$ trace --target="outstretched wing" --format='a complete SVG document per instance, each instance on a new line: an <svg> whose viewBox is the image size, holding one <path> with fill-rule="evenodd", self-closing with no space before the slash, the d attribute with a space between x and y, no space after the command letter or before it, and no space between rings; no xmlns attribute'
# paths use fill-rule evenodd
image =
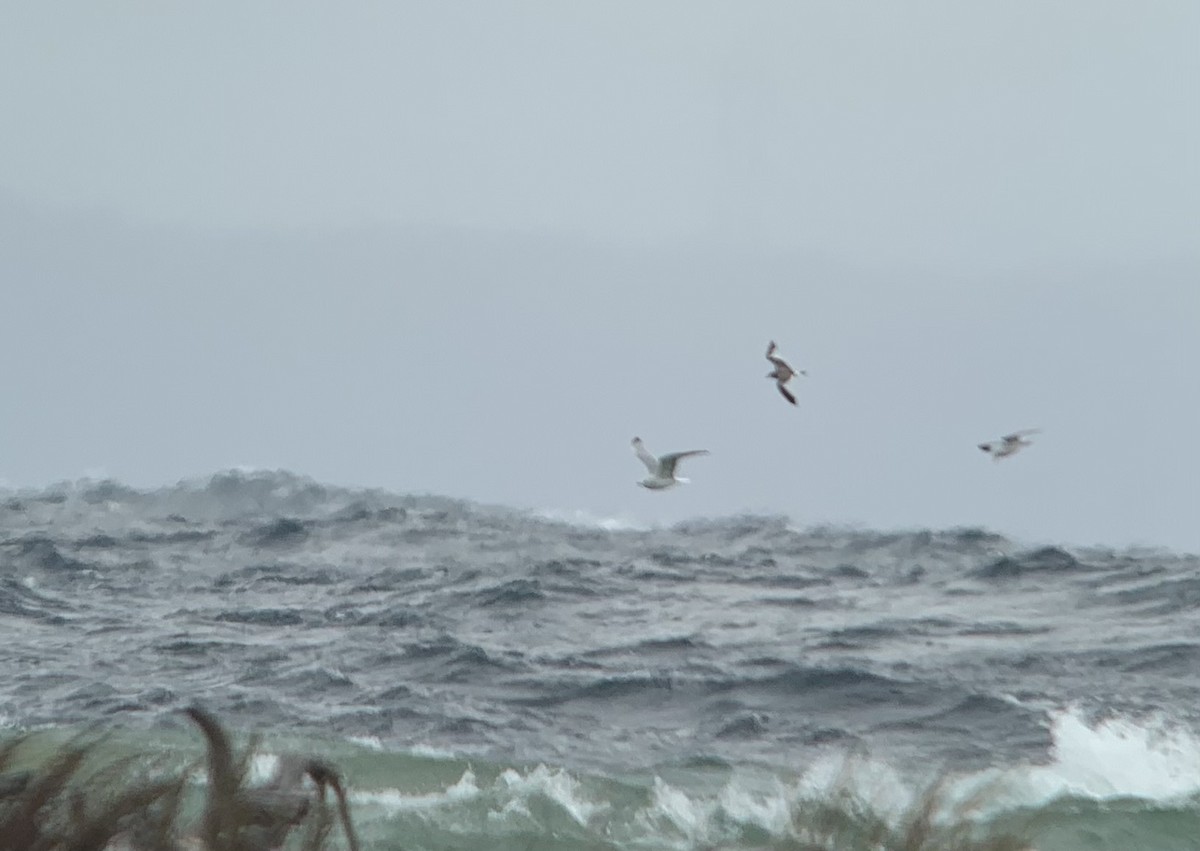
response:
<svg viewBox="0 0 1200 851"><path fill-rule="evenodd" d="M792 372L791 368L781 356L777 354L777 346L772 340L766 353L766 357L776 368L781 369L787 373Z"/></svg>
<svg viewBox="0 0 1200 851"><path fill-rule="evenodd" d="M795 397L785 386L782 382L777 382L777 387L779 391L787 401L793 405L797 405L797 401Z"/></svg>
<svg viewBox="0 0 1200 851"><path fill-rule="evenodd" d="M1014 443L1019 441L1021 437L1039 433L1041 429L1035 428L1033 429L1020 430L1006 435L1001 439L1006 443Z"/></svg>
<svg viewBox="0 0 1200 851"><path fill-rule="evenodd" d="M690 451L672 453L662 456L659 460L659 474L665 477L674 477L677 464L681 459L692 456L705 455L709 454L708 450L692 450Z"/></svg>
<svg viewBox="0 0 1200 851"><path fill-rule="evenodd" d="M776 377L784 381L789 380L794 374L806 374L792 368L783 357L778 354L776 345L773 340L769 346L767 352L766 357L775 367Z"/></svg>
<svg viewBox="0 0 1200 851"><path fill-rule="evenodd" d="M651 475L657 475L659 470L659 460L649 453L645 448L640 438L636 437L630 442L637 457L643 462Z"/></svg>

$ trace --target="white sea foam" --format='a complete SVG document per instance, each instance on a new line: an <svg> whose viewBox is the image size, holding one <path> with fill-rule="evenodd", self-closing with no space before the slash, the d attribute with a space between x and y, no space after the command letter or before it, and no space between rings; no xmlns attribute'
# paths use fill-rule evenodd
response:
<svg viewBox="0 0 1200 851"><path fill-rule="evenodd" d="M586 827L594 816L607 808L608 803L591 801L583 791L578 780L565 770L540 765L526 772L511 768L503 770L489 786L480 787L473 769L467 768L459 780L441 792L413 795L394 789L352 792L351 797L358 804L379 806L391 813L452 807L484 797L488 802L487 820L491 822L527 821L533 818L529 803L538 798L549 800L581 827Z"/></svg>
<svg viewBox="0 0 1200 851"><path fill-rule="evenodd" d="M655 778L650 803L635 819L649 833L675 835L683 847L702 847L721 843L742 829L753 828L776 837L786 837L792 833L793 819L792 805L797 795L796 787L774 777L766 780L736 773L717 793L698 794L677 788L659 778Z"/></svg>
<svg viewBox="0 0 1200 851"><path fill-rule="evenodd" d="M1161 716L1136 719L1117 716L1090 723L1079 710L1073 708L1050 713L1052 741L1051 761L1045 764L1023 764L944 778L940 787L941 803L937 814L943 821L985 817L1016 807L1036 807L1061 797L1092 799L1136 798L1157 803L1170 803L1200 794L1200 739L1195 732ZM823 798L847 793L882 817L895 819L912 810L928 782L936 778L906 778L885 763L863 757L830 757L816 762L801 778L797 787L804 799Z"/></svg>
<svg viewBox="0 0 1200 851"><path fill-rule="evenodd" d="M346 741L372 751L381 752L385 749L381 739L377 736L364 735L362 736L348 736Z"/></svg>
<svg viewBox="0 0 1200 851"><path fill-rule="evenodd" d="M1134 719L1117 716L1090 725L1079 710L1070 709L1051 714L1051 729L1053 740L1050 764L1007 769L998 775L1018 799L1015 803L1034 805L1065 795L1101 800L1130 797L1159 802L1171 802L1200 793L1200 738L1196 733L1162 716Z"/></svg>
<svg viewBox="0 0 1200 851"><path fill-rule="evenodd" d="M395 815L442 810L459 813L462 806L486 807L476 815L499 831L522 827L541 818L536 801L548 802L582 829L606 831L619 822L634 833L628 839L652 837L665 847L695 848L728 842L749 829L782 841L808 841L805 818L797 816L807 804L841 800L898 825L919 803L933 777L909 776L883 760L860 754L828 754L793 776L762 769L737 769L718 788L686 788L655 777L647 802L625 818L608 819L614 804L600 797L587 781L566 770L541 764L531 769L507 768L482 787L469 766L457 781L441 790L413 795L396 788L352 791L354 803ZM1052 760L1046 765L1027 764L946 777L941 784L936 819L941 823L987 818L1017 807L1037 807L1064 795L1102 800L1124 796L1165 803L1200 793L1200 736L1160 717L1140 720L1116 717L1092 724L1077 710L1064 710L1051 714ZM265 752L251 762L252 782L262 782L274 772L278 759Z"/></svg>
<svg viewBox="0 0 1200 851"><path fill-rule="evenodd" d="M390 813L420 810L429 810L461 803L479 797L482 793L472 769L468 767L457 781L443 791L424 794L408 794L394 788L375 790L359 790L351 792L349 796L354 803L365 805L378 805Z"/></svg>
<svg viewBox="0 0 1200 851"><path fill-rule="evenodd" d="M273 777L279 766L279 757L275 754L264 752L254 753L249 766L248 779L251 785L264 783Z"/></svg>
<svg viewBox="0 0 1200 851"><path fill-rule="evenodd" d="M578 781L567 771L549 768L544 765L540 765L524 774L510 768L503 771L497 781L497 787L503 787L513 799L522 803L539 794L553 801L582 826L586 826L593 815L606 806L590 801L583 795Z"/></svg>
<svg viewBox="0 0 1200 851"><path fill-rule="evenodd" d="M649 807L638 815L638 821L655 833L671 827L691 844L707 840L714 807L700 799L675 788L656 777Z"/></svg>
<svg viewBox="0 0 1200 851"><path fill-rule="evenodd" d="M1090 725L1079 711L1067 710L1052 714L1053 760L1047 765L1028 764L947 777L939 785L935 821L942 824L984 819L1018 807L1035 807L1065 796L1094 799L1137 798L1164 804L1200 794L1200 736L1162 718L1139 720L1115 717ZM733 826L755 827L779 839L805 840L803 819L795 816L806 803L843 799L898 826L919 804L935 777L909 777L883 761L860 755L830 755L816 761L793 780L778 778L772 782L736 771L717 793L680 789L656 777L649 805L636 819L646 831L675 836L681 848L727 842Z"/></svg>
<svg viewBox="0 0 1200 851"><path fill-rule="evenodd" d="M539 509L532 512L534 516L544 520L582 527L600 529L604 531L645 531L648 527L628 516L614 517L605 517L580 509L573 510L557 509Z"/></svg>
<svg viewBox="0 0 1200 851"><path fill-rule="evenodd" d="M414 756L435 759L454 759L460 756L459 752L446 748L423 743L417 743L409 748L408 752Z"/></svg>
<svg viewBox="0 0 1200 851"><path fill-rule="evenodd" d="M859 756L833 755L817 760L802 774L788 779L768 772L736 771L716 792L680 789L656 777L648 806L634 820L651 835L674 837L674 844L681 848L705 847L730 842L746 830L764 833L778 840L803 842L820 839L806 834L805 820L796 816L806 803L828 801L835 798L854 802L863 809L898 822L916 800L915 788L884 762Z"/></svg>

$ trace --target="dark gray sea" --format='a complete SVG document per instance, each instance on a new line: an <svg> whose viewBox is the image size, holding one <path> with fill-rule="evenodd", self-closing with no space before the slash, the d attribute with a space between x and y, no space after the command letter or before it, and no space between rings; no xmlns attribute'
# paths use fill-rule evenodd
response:
<svg viewBox="0 0 1200 851"><path fill-rule="evenodd" d="M737 516L642 529L611 522L570 522L450 499L328 487L286 472L230 472L149 492L93 480L0 495L0 723L8 730L68 731L101 724L132 750L199 753L200 741L179 711L196 703L215 712L239 737L263 734L255 769L263 775L283 750L320 753L343 769L366 847L382 849L869 849L855 826L880 821L899 826L933 793L936 825L982 837L1013 834L1037 851L1200 849L1200 557L1161 551L1029 546L982 529L889 531L806 527L782 516Z"/></svg>

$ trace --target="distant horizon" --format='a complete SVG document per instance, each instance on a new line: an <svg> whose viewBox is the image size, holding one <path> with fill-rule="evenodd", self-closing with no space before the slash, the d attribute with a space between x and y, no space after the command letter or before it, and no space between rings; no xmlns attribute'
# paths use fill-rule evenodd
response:
<svg viewBox="0 0 1200 851"><path fill-rule="evenodd" d="M1118 552L1143 550L1162 551L1175 556L1200 556L1200 552L1149 542L1074 541L1048 538L1036 540L984 524L879 526L851 519L805 522L785 511L733 511L717 514L703 514L659 522L639 520L633 513L601 514L583 507L522 505L429 490L405 491L385 486L324 480L295 470L247 465L233 465L212 471L157 483L130 482L100 471L74 478L62 478L43 483L19 484L0 478L0 495L10 498L24 494L52 493L58 488L76 488L83 490L90 486L112 484L145 495L187 486L203 486L223 475L236 474L247 477L284 477L349 494L382 494L401 498L443 500L481 508L515 512L546 523L561 524L611 533L661 531L698 523L715 523L742 518L784 518L798 535L831 532L874 535L912 535L924 533L943 534L958 532L977 532L1001 538L1008 543L1027 551L1045 548L1096 549Z"/></svg>

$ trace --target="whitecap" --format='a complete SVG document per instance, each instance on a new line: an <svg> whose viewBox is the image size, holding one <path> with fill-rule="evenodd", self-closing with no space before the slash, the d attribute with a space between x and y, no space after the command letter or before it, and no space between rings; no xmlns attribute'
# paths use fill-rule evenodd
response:
<svg viewBox="0 0 1200 851"><path fill-rule="evenodd" d="M562 509L539 509L532 512L533 516L543 520L586 528L592 528L610 532L633 531L646 531L649 527L628 516L621 516L615 517L598 515L581 509L570 510Z"/></svg>

